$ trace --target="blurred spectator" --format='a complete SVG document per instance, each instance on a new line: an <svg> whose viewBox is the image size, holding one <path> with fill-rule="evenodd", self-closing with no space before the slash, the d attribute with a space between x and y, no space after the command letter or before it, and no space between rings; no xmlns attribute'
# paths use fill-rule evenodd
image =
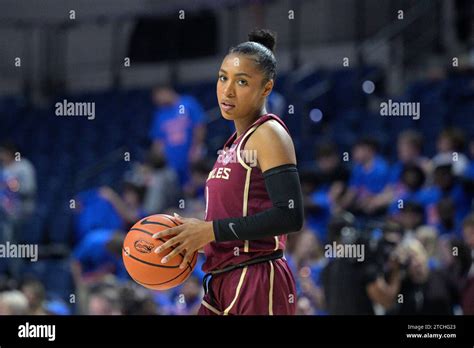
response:
<svg viewBox="0 0 474 348"><path fill-rule="evenodd" d="M0 315L24 315L28 314L28 300L25 295L21 292L17 290L10 290L12 291L7 291L0 293Z"/></svg>
<svg viewBox="0 0 474 348"><path fill-rule="evenodd" d="M45 290L43 284L39 280L35 279L28 279L21 285L21 290L26 297L28 301L29 305L29 314L31 315L46 314L43 308L43 305L45 301Z"/></svg>
<svg viewBox="0 0 474 348"><path fill-rule="evenodd" d="M310 300L306 297L302 296L304 297L298 297L297 302L296 315L314 315L314 309L312 305Z"/></svg>
<svg viewBox="0 0 474 348"><path fill-rule="evenodd" d="M36 177L34 168L31 162L27 159L20 155L17 147L12 143L7 142L0 145L0 162L1 166L0 179L0 199L1 207L6 211L8 215L15 219L22 219L27 217L32 214L35 208L36 184Z"/></svg>
<svg viewBox="0 0 474 348"><path fill-rule="evenodd" d="M399 197L406 193L407 189L407 181L404 177L404 172L409 168L420 168L421 174L417 174L422 185L417 185L416 190L421 189L425 180L425 174L429 169L429 159L422 157L423 143L423 136L416 131L410 129L403 132L398 136L397 145L397 152L398 156L397 161L390 169L387 185L383 191L371 200L369 210L374 211L386 207ZM411 191L415 191L415 189L410 187Z"/></svg>
<svg viewBox="0 0 474 348"><path fill-rule="evenodd" d="M425 215L423 207L419 203L409 201L409 202L404 203L403 209L400 209L400 213L396 216L395 220L400 224L403 230L404 236L405 239L410 238L414 238L415 233L416 229L423 225L425 220Z"/></svg>
<svg viewBox="0 0 474 348"><path fill-rule="evenodd" d="M205 201L205 187L206 181L212 168L212 164L209 160L203 159L196 162L192 165L191 175L191 179L185 187L184 194L185 192L186 197L198 199Z"/></svg>
<svg viewBox="0 0 474 348"><path fill-rule="evenodd" d="M171 314L180 315L197 315L201 302L203 294L201 282L198 278L194 276L190 276L187 281L183 284L175 291L174 304Z"/></svg>
<svg viewBox="0 0 474 348"><path fill-rule="evenodd" d="M108 287L104 287L99 284L99 285L91 289L88 295L88 301L87 314L92 315L121 315L122 313L120 303L120 297L118 288Z"/></svg>
<svg viewBox="0 0 474 348"><path fill-rule="evenodd" d="M425 225L420 227L416 230L415 235L416 239L419 240L425 249L428 257L428 265L430 269L436 269L440 267L438 245L438 233L436 229L431 226Z"/></svg>
<svg viewBox="0 0 474 348"><path fill-rule="evenodd" d="M426 174L429 167L429 159L422 156L423 144L423 136L419 132L412 130L405 130L399 134L397 141L397 163L392 167L389 182L391 184L397 184L400 180L403 168L408 165L420 166Z"/></svg>
<svg viewBox="0 0 474 348"><path fill-rule="evenodd" d="M93 189L81 192L76 196L77 204L76 212L75 241L77 245L90 231L97 229L124 229L124 224L119 214L110 202L102 197L99 189Z"/></svg>
<svg viewBox="0 0 474 348"><path fill-rule="evenodd" d="M148 315L165 314L159 312L159 308L155 302L153 296L149 290L137 284L133 283L126 283L120 290L120 302L122 310L122 314L127 315Z"/></svg>
<svg viewBox="0 0 474 348"><path fill-rule="evenodd" d="M437 142L437 153L432 160L434 167L441 163L444 164L451 163L453 170L453 174L459 176L463 175L469 165L469 161L467 157L464 153L465 143L465 137L462 131L457 128L448 128L443 130L439 136Z"/></svg>
<svg viewBox="0 0 474 348"><path fill-rule="evenodd" d="M35 170L31 162L22 156L15 144L8 142L4 142L0 147L0 242L18 243L22 232L32 215L35 209L36 192L37 188ZM6 267L9 274L15 277L19 276L21 265L21 259L12 258L6 261Z"/></svg>
<svg viewBox="0 0 474 348"><path fill-rule="evenodd" d="M452 315L454 312L454 307L458 300L458 296L455 284L450 281L447 277L437 270L431 270L428 266L428 256L425 250L419 241L415 239L411 239L406 241L402 247L404 257L407 270L407 277L403 280L400 291L401 296L396 303L396 308L394 313L406 315Z"/></svg>
<svg viewBox="0 0 474 348"><path fill-rule="evenodd" d="M9 277L7 274L0 272L0 292L16 289L17 287L17 280L14 279Z"/></svg>
<svg viewBox="0 0 474 348"><path fill-rule="evenodd" d="M327 258L324 258L322 246L318 241L315 234L309 230L304 230L298 237L292 257L292 263L296 268L294 276L297 278L298 290L298 298L305 297L309 300L309 304L312 309L312 314L324 314L324 295L321 277L322 271L327 263Z"/></svg>
<svg viewBox="0 0 474 348"><path fill-rule="evenodd" d="M378 154L378 145L374 139L367 137L357 141L353 148L352 155L354 163L351 176L349 183L349 188L343 199L342 206L356 212L361 212L367 214L372 214L376 213L371 203L377 194L381 193L388 181L389 169L387 162Z"/></svg>
<svg viewBox="0 0 474 348"><path fill-rule="evenodd" d="M471 206L471 200L464 190L464 188L458 177L455 176L453 172L453 166L450 164L439 163L434 170L434 186L437 196L437 202L444 198L450 198L453 202L455 209L455 222L460 224L461 222L468 213ZM428 220L430 224L436 224L440 222L440 218L435 209L434 214L428 214Z"/></svg>
<svg viewBox="0 0 474 348"><path fill-rule="evenodd" d="M451 197L445 197L440 200L436 205L437 216L439 217L439 221L436 225L438 231L440 235L448 234L454 236L461 237L461 231L460 226L456 218L456 214L455 207L454 203Z"/></svg>
<svg viewBox="0 0 474 348"><path fill-rule="evenodd" d="M388 309L392 306L400 285L400 275L398 263L390 261L390 267L386 269L384 264L389 262L383 259L381 263L378 258L368 256L369 246L364 244L364 259L361 263L355 258L332 258L324 269L322 275L322 283L324 287L324 295L327 313L331 315L374 315L374 304L378 304ZM357 237L358 233L351 220L344 214L332 219L329 225L329 241L344 245L359 245L364 242ZM386 233L384 240L390 239L393 233ZM381 251L387 250L386 244L382 244ZM387 259L392 253L384 253Z"/></svg>
<svg viewBox="0 0 474 348"><path fill-rule="evenodd" d="M425 187L426 176L421 168L415 165L408 165L403 167L399 185L393 200L390 205L389 212L392 216L397 215L407 202L413 202L422 206L426 214L428 215L435 205L436 201L440 198L438 192L432 187Z"/></svg>
<svg viewBox="0 0 474 348"><path fill-rule="evenodd" d="M150 215L163 212L167 208L177 204L180 187L175 172L167 166L163 155L150 151L147 155L146 161L142 164L136 164L132 170L130 180L131 182L143 184L146 189L143 206L146 213Z"/></svg>
<svg viewBox="0 0 474 348"><path fill-rule="evenodd" d="M311 230L315 230L319 240L323 242L327 241L327 225L332 214L339 213L342 198L347 186L347 182L350 174L348 170L342 163L336 145L332 143L323 143L317 145L316 156L317 171L310 177L310 173L304 173L302 177L303 182L312 181L310 192L306 193L304 198L305 200L307 223Z"/></svg>
<svg viewBox="0 0 474 348"><path fill-rule="evenodd" d="M127 229L136 222L147 215L143 207L143 202L145 194L145 188L130 182L124 182L122 190L122 195L117 194L114 190L107 186L101 187L99 193L101 197L110 202L121 218L124 224L124 228Z"/></svg>
<svg viewBox="0 0 474 348"><path fill-rule="evenodd" d="M156 106L153 123L150 130L150 137L153 142L153 152L165 155L166 161L177 173L179 181L182 186L187 182L189 174L188 164L194 162L203 156L204 152L205 126L205 120L206 116L201 106L193 97L189 96L179 95L171 86L161 86L153 89L153 100Z"/></svg>
<svg viewBox="0 0 474 348"><path fill-rule="evenodd" d="M474 213L472 213L463 221L463 232L464 240L467 246L470 250L471 256L471 264L468 271L467 280L464 288L462 291L462 306L464 314L470 315L474 315Z"/></svg>
<svg viewBox="0 0 474 348"><path fill-rule="evenodd" d="M125 237L125 232L117 230L99 229L91 232L77 245L73 252L72 272L77 284L82 283L93 283L102 279L110 274L114 274L121 279L130 279L125 269L121 256L123 241Z"/></svg>
<svg viewBox="0 0 474 348"><path fill-rule="evenodd" d="M124 182L122 188L122 195L117 194L114 190L109 187L105 186L98 189L87 190L79 193L76 198L78 202L75 232L75 242L78 243L93 230L102 229L107 229L111 230L116 229L126 230L137 221L147 215L143 206L143 201L145 193L145 187L129 182Z"/></svg>
<svg viewBox="0 0 474 348"><path fill-rule="evenodd" d="M204 218L205 214L205 205L206 201L205 194L205 187L206 181L212 168L212 163L207 160L203 159L196 162L192 165L190 179L185 187L184 191L185 199L178 202L178 208L183 209L182 213L190 217Z"/></svg>
<svg viewBox="0 0 474 348"><path fill-rule="evenodd" d="M455 287L454 291L459 298L459 302L462 300L460 296L465 288L468 280L468 273L472 263L471 251L465 242L453 236L443 236L439 239L438 243L440 266L438 271ZM454 314L459 314L462 310L461 303L456 302L456 305L454 309Z"/></svg>

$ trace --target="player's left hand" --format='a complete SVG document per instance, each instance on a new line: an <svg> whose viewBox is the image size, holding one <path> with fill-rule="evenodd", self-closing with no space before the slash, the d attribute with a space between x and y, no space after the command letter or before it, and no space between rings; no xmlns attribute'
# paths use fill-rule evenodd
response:
<svg viewBox="0 0 474 348"><path fill-rule="evenodd" d="M191 258L193 254L207 244L215 240L212 221L205 221L193 218L184 218L175 213L174 216L177 221L181 223L181 225L161 231L153 235L155 239L167 236L174 236L154 250L157 254L164 250L171 247L176 247L171 252L162 258L161 262L166 263L181 252L185 255L179 267L183 269Z"/></svg>

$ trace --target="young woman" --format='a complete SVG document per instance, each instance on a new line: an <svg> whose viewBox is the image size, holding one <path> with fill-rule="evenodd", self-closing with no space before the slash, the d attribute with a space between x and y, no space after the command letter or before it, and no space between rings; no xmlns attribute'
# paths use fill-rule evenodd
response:
<svg viewBox="0 0 474 348"><path fill-rule="evenodd" d="M201 315L223 314L271 315L276 314L295 314L296 294L294 278L283 255L286 241L286 234L301 230L303 222L303 203L293 142L284 123L276 116L266 112L266 98L272 91L276 73L276 62L273 52L275 41L274 34L266 30L257 30L249 34L249 40L230 49L220 68L217 84L217 97L223 117L234 122L236 131L227 141L206 181L206 212L205 221L192 218L183 218L176 214L176 218L182 225L160 232L154 237L174 236L154 251L159 252L169 247L176 247L161 261L165 263L181 252L184 256L180 267L184 269L195 251L204 247L206 259L203 269L207 274L203 282L206 292L199 311Z"/></svg>

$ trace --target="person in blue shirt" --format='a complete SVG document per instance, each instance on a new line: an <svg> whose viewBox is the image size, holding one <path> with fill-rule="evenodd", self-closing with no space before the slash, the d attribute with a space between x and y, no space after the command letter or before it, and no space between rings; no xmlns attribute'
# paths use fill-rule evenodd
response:
<svg viewBox="0 0 474 348"><path fill-rule="evenodd" d="M397 161L391 166L387 184L383 191L375 197L371 202L369 209L373 211L387 207L390 207L390 203L406 192L406 187L403 181L402 174L406 166L418 166L427 174L430 170L430 160L427 158L422 156L423 144L423 137L419 132L409 129L400 133L397 140Z"/></svg>
<svg viewBox="0 0 474 348"><path fill-rule="evenodd" d="M108 186L101 187L100 189L94 189L81 192L76 196L80 207L76 218L75 239L75 243L79 243L90 231L97 229L121 229L126 230L134 224L135 222L148 215L143 206L143 201L145 193L145 187L129 182L124 182L122 186L122 194L120 195Z"/></svg>
<svg viewBox="0 0 474 348"><path fill-rule="evenodd" d="M390 215L398 215L401 209L403 209L406 202L414 202L421 205L425 211L426 216L428 216L432 208L433 210L440 197L439 192L432 187L425 187L426 176L423 170L419 167L415 165L408 165L403 168L401 176L400 188L394 193L396 193L389 207L388 211Z"/></svg>
<svg viewBox="0 0 474 348"><path fill-rule="evenodd" d="M449 198L453 201L455 209L455 219L458 224L467 216L471 207L471 198L465 191L463 186L458 177L455 176L454 171L454 167L450 163L448 164L438 163L438 165L434 171L434 188L438 195L437 203L444 198ZM440 221L440 217L435 210L431 216L429 216L429 223L436 226Z"/></svg>
<svg viewBox="0 0 474 348"><path fill-rule="evenodd" d="M312 186L311 190L305 196L306 222L310 228L316 232L319 240L324 243L326 240L327 224L332 214L339 211L339 204L347 185L349 178L349 171L343 164L337 146L331 142L318 143L316 149L316 172L312 172L302 173L301 180L303 184L306 180Z"/></svg>
<svg viewBox="0 0 474 348"><path fill-rule="evenodd" d="M370 210L371 202L378 193L381 193L388 181L389 167L387 163L382 157L378 155L377 150L378 146L375 140L367 137L361 139L353 146L352 157L354 164L349 182L349 186L341 203L342 207L351 209L355 211L367 214L371 214L376 211Z"/></svg>
<svg viewBox="0 0 474 348"><path fill-rule="evenodd" d="M198 278L193 275L191 275L184 283L177 288L174 289L172 298L173 300L173 305L170 314L175 315L196 315L200 306L202 298L201 286L201 282Z"/></svg>
<svg viewBox="0 0 474 348"><path fill-rule="evenodd" d="M436 167L438 163L447 162L451 164L453 173L458 176L462 176L468 167L469 165L469 158L463 153L466 145L465 134L461 129L449 127L443 130L439 135L437 141L437 153L432 160L434 166Z"/></svg>
<svg viewBox="0 0 474 348"><path fill-rule="evenodd" d="M106 276L112 274L123 280L130 279L127 273L123 263L121 254L123 242L125 235L124 231L109 229L97 229L89 233L73 250L72 272L76 282L93 283L102 279Z"/></svg>
<svg viewBox="0 0 474 348"><path fill-rule="evenodd" d="M439 218L439 222L435 226L438 231L439 235L449 235L453 237L462 238L462 231L461 227L462 223L456 215L455 206L453 199L449 197L445 197L437 202L436 207L436 213Z"/></svg>
<svg viewBox="0 0 474 348"><path fill-rule="evenodd" d="M122 194L120 195L114 191L114 190L107 186L102 187L99 192L101 197L110 203L123 221L123 224L126 230L139 220L147 216L147 213L143 206L143 202L145 194L145 187L131 182L124 182L122 188Z"/></svg>
<svg viewBox="0 0 474 348"><path fill-rule="evenodd" d="M75 220L75 243L80 243L83 238L91 231L98 229L108 229L112 230L117 229L124 229L124 224L122 219L117 211L110 202L101 196L99 189L91 189L78 193L75 197L78 203L77 209L75 210L77 213Z"/></svg>
<svg viewBox="0 0 474 348"><path fill-rule="evenodd" d="M323 302L323 286L321 278L321 274L326 265L328 260L324 255L323 246L317 238L313 231L305 228L298 236L295 243L293 251L290 265L293 269L297 282L297 288L298 298L306 297L309 301L311 305L313 313L311 314L323 315L325 314Z"/></svg>
<svg viewBox="0 0 474 348"><path fill-rule="evenodd" d="M152 141L152 148L154 152L160 153L164 154L168 165L176 171L181 187L187 182L189 174L188 164L194 162L203 156L204 149L205 129L205 114L202 108L194 97L183 95L179 95L171 86L162 86L154 89L153 94L153 100L157 107L155 111L151 128L149 134Z"/></svg>
<svg viewBox="0 0 474 348"><path fill-rule="evenodd" d="M391 168L388 183L395 186L400 183L404 167L408 165L417 165L427 173L429 166L429 159L422 156L423 144L423 136L417 131L409 129L400 133L397 140L397 161Z"/></svg>
<svg viewBox="0 0 474 348"><path fill-rule="evenodd" d="M157 291L153 292L154 300L156 304L160 307L162 314L169 315L195 314L201 302L201 286L205 273L201 270L204 259L199 253L197 263L191 276L182 284L174 288L164 291Z"/></svg>

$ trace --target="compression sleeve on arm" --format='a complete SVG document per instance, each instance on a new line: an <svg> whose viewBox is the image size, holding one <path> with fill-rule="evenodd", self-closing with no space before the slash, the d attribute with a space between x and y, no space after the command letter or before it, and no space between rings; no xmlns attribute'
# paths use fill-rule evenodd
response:
<svg viewBox="0 0 474 348"><path fill-rule="evenodd" d="M274 207L272 207L264 211L251 216L213 220L213 226L216 242L236 240L255 240L289 233L301 230L304 218L302 193L297 169L295 164L285 164L268 170L263 173L266 189Z"/></svg>

